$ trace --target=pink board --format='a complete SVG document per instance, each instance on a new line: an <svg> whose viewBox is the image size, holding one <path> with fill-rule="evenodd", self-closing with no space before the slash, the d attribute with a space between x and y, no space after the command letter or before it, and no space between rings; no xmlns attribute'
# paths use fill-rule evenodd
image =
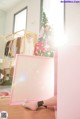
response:
<svg viewBox="0 0 80 119"><path fill-rule="evenodd" d="M14 77L12 87L12 93L11 104L13 105L20 104L25 100L33 101L36 100L40 100L47 99L53 96L54 94L54 58L46 57L33 56L21 55L17 55L16 59L16 63L14 71Z"/></svg>
<svg viewBox="0 0 80 119"><path fill-rule="evenodd" d="M80 119L80 46L73 46L69 45L71 46L66 46L63 51L63 48L59 49L58 54L58 86L57 91L58 89L57 100L58 103L57 108L57 119Z"/></svg>

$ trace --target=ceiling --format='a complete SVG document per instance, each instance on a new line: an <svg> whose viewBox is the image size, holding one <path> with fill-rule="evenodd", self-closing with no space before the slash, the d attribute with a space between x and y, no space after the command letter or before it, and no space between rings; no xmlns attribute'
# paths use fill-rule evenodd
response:
<svg viewBox="0 0 80 119"><path fill-rule="evenodd" d="M18 4L18 3L22 1L23 0L0 0L0 10L7 11L12 10L10 9L14 8L14 6Z"/></svg>

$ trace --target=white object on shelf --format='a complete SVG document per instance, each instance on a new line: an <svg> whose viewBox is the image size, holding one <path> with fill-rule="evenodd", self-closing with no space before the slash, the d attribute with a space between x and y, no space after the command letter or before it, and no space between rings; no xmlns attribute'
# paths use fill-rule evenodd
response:
<svg viewBox="0 0 80 119"><path fill-rule="evenodd" d="M0 79L1 79L5 76L3 74L0 74Z"/></svg>
<svg viewBox="0 0 80 119"><path fill-rule="evenodd" d="M3 63L3 59L1 57L0 59L0 63Z"/></svg>

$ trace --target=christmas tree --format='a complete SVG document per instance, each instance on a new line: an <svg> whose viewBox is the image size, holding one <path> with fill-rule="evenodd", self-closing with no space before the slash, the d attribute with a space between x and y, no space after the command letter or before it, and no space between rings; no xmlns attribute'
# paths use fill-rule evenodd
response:
<svg viewBox="0 0 80 119"><path fill-rule="evenodd" d="M42 27L38 40L37 44L35 46L34 51L34 55L39 56L52 57L53 57L53 50L48 43L48 41L51 41L47 39L49 39L49 35L51 35L48 33L52 32L50 30L51 28L48 24L48 17L47 19L46 15L44 11L42 15L42 20L41 21Z"/></svg>
<svg viewBox="0 0 80 119"><path fill-rule="evenodd" d="M44 27L48 22L48 18L46 16L45 12L43 12L41 21L41 25Z"/></svg>

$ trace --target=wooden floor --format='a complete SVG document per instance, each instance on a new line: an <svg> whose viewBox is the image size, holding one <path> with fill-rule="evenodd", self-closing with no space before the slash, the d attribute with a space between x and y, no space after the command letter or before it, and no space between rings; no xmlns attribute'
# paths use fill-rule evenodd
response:
<svg viewBox="0 0 80 119"><path fill-rule="evenodd" d="M55 111L52 109L40 109L36 111L32 111L28 109L23 108L25 107L19 106L10 106L9 103L10 102L10 98L0 98L0 111L7 111L9 116L8 119L55 119Z"/></svg>

